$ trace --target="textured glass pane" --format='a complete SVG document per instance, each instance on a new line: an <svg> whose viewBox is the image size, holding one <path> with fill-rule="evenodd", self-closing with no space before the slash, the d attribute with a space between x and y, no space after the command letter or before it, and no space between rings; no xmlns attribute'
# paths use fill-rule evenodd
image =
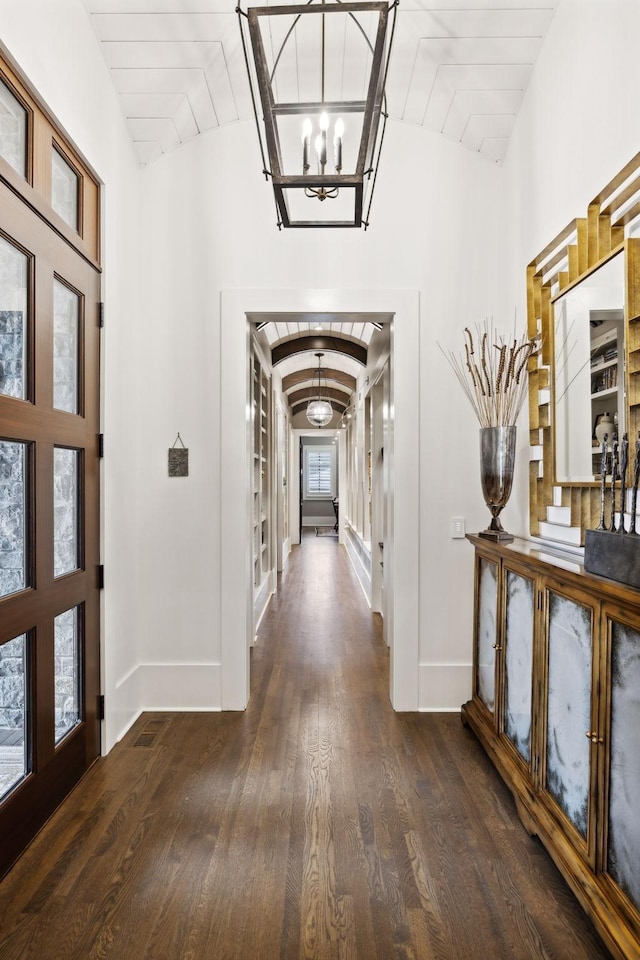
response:
<svg viewBox="0 0 640 960"><path fill-rule="evenodd" d="M78 631L78 608L73 608L57 616L54 621L55 694L55 740L57 744L80 720L79 709L79 654Z"/></svg>
<svg viewBox="0 0 640 960"><path fill-rule="evenodd" d="M78 226L78 194L79 178L75 171L59 153L56 149L52 149L52 207L70 226L77 230Z"/></svg>
<svg viewBox="0 0 640 960"><path fill-rule="evenodd" d="M9 595L27 587L26 567L27 552L26 529L27 525L26 508L26 446L22 443L0 440L0 597Z"/></svg>
<svg viewBox="0 0 640 960"><path fill-rule="evenodd" d="M547 788L583 837L587 836L590 746L586 733L591 730L591 671L592 657L591 612L589 608L551 592L549 619L549 682L547 736Z"/></svg>
<svg viewBox="0 0 640 960"><path fill-rule="evenodd" d="M24 777L27 772L27 708L26 635L21 635L0 646L0 798L4 795Z"/></svg>
<svg viewBox="0 0 640 960"><path fill-rule="evenodd" d="M507 577L505 673L505 732L524 759L530 761L533 637L534 615L533 581L509 571Z"/></svg>
<svg viewBox="0 0 640 960"><path fill-rule="evenodd" d="M640 632L614 622L612 626L612 685L611 754L609 808L608 855L607 870L640 910L640 819L638 815L638 798L640 794Z"/></svg>
<svg viewBox="0 0 640 960"><path fill-rule="evenodd" d="M495 703L495 645L497 637L496 630L497 619L496 615L497 607L497 564L480 559L479 589L478 636L478 695L489 710L493 710Z"/></svg>
<svg viewBox="0 0 640 960"><path fill-rule="evenodd" d="M78 451L64 448L54 448L54 576L60 576L78 569Z"/></svg>
<svg viewBox="0 0 640 960"><path fill-rule="evenodd" d="M72 413L78 413L78 340L79 334L80 300L79 296L58 280L54 280L54 390L53 405L56 409Z"/></svg>
<svg viewBox="0 0 640 960"><path fill-rule="evenodd" d="M26 142L27 138L27 113L25 109L5 84L0 80L0 154L21 176L26 178L27 160Z"/></svg>
<svg viewBox="0 0 640 960"><path fill-rule="evenodd" d="M0 235L0 394L21 399L25 399L25 360L28 287L28 257Z"/></svg>

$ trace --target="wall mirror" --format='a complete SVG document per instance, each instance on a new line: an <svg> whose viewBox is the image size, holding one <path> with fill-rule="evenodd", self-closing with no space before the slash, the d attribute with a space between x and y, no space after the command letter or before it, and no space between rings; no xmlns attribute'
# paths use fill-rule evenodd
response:
<svg viewBox="0 0 640 960"><path fill-rule="evenodd" d="M640 152L627 164L587 207L587 216L573 221L527 266L528 336L541 336L541 351L529 361L530 487L530 534L576 546L584 544L585 530L596 527L599 523L601 450L595 438L596 427L602 418L620 438L626 431L633 446L640 429L640 199Z"/></svg>
<svg viewBox="0 0 640 960"><path fill-rule="evenodd" d="M608 426L600 429L599 434L606 432L610 445L614 435L622 437L626 429L626 401L624 367L625 346L624 323L625 289L624 254L620 251L569 289L553 298L553 376L552 380L553 432L556 483L589 483L598 478L601 468L601 449L596 431L599 421Z"/></svg>

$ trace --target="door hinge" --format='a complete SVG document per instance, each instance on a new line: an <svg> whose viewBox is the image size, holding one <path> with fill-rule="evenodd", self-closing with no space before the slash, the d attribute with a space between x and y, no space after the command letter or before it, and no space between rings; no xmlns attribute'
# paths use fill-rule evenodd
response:
<svg viewBox="0 0 640 960"><path fill-rule="evenodd" d="M103 459L104 455L104 433L99 433L98 436L98 457Z"/></svg>
<svg viewBox="0 0 640 960"><path fill-rule="evenodd" d="M99 328L103 328L105 323L104 312L104 302L99 302L98 307L98 324Z"/></svg>
<svg viewBox="0 0 640 960"><path fill-rule="evenodd" d="M105 720L105 699L104 695L98 695L98 705L97 716L98 720Z"/></svg>
<svg viewBox="0 0 640 960"><path fill-rule="evenodd" d="M100 590L104 589L104 564L100 564L98 567L98 589Z"/></svg>

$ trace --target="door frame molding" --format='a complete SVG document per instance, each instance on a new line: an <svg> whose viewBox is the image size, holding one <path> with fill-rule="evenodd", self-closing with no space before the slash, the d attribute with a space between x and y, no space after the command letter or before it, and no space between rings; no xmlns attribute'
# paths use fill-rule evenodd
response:
<svg viewBox="0 0 640 960"><path fill-rule="evenodd" d="M398 290L270 290L229 290L221 292L220 353L220 448L220 477L219 492L221 596L219 625L221 648L221 706L223 710L245 710L250 690L249 649L253 639L252 604L252 563L250 474L251 456L249 423L251 415L248 370L250 336L248 316L255 313L382 313L392 315L391 328L390 401L392 427L385 449L385 459L394 469L389 503L392 535L385 544L385 568L388 597L385 626L390 649L390 700L396 711L413 711L419 708L419 696L420 558L419 543L420 493L420 365L420 304L418 291Z"/></svg>

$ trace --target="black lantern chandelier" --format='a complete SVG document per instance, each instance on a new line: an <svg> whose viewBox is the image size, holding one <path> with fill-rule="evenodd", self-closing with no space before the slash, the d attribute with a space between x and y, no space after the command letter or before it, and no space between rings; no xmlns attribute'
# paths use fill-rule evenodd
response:
<svg viewBox="0 0 640 960"><path fill-rule="evenodd" d="M318 390L317 397L310 400L307 406L306 413L307 418L312 425L320 428L326 426L331 420L333 416L333 408L327 396L323 399L322 392L322 380L323 376L321 368L321 360L324 355L321 351L314 354L318 359L318 369L314 375L318 377ZM325 378L325 394L328 394L328 390Z"/></svg>
<svg viewBox="0 0 640 960"><path fill-rule="evenodd" d="M363 0L327 2L247 8L247 12L237 8L265 177L272 180L279 227L367 227L387 116L385 86L399 0ZM245 33L245 23L248 27L253 70ZM262 110L262 124L259 119L258 99Z"/></svg>

